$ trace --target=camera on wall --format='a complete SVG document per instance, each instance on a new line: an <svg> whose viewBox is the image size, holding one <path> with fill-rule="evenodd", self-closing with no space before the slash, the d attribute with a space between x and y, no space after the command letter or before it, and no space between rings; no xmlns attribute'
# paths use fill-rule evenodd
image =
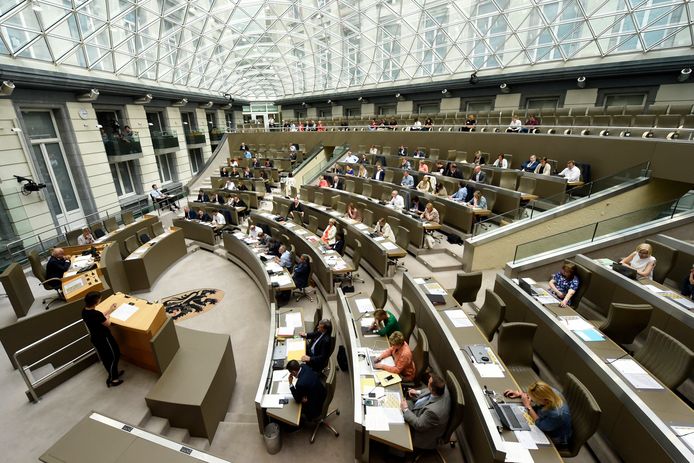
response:
<svg viewBox="0 0 694 463"><path fill-rule="evenodd" d="M30 179L22 176L14 175L18 182L18 183L22 183L22 194L29 195L33 192L37 192L42 189L47 187L42 183L37 183Z"/></svg>

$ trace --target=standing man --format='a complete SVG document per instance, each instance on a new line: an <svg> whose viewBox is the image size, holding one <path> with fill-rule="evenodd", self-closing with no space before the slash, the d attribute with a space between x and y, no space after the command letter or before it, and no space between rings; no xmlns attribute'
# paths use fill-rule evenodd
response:
<svg viewBox="0 0 694 463"><path fill-rule="evenodd" d="M428 383L428 389L422 390L408 389L407 394L410 400L403 399L401 404L404 420L409 424L413 431L413 446L418 449L436 449L439 438L443 435L447 427L450 413L450 397L446 393L444 380L436 374L431 373Z"/></svg>
<svg viewBox="0 0 694 463"><path fill-rule="evenodd" d="M290 390L295 401L302 404L302 416L309 420L313 420L319 417L322 411L323 404L326 398L326 390L316 373L307 365L301 365L295 359L288 362L286 367L289 372L288 381L290 385Z"/></svg>
<svg viewBox="0 0 694 463"><path fill-rule="evenodd" d="M107 387L122 385L123 380L118 378L125 372L118 370L118 364L120 356L120 351L117 343L110 331L109 326L111 325L110 314L117 308L116 304L112 304L105 314L95 308L101 302L101 293L94 291L90 291L85 297L85 307L82 311L82 318L86 325L91 337L91 341L95 348L108 374L106 382Z"/></svg>

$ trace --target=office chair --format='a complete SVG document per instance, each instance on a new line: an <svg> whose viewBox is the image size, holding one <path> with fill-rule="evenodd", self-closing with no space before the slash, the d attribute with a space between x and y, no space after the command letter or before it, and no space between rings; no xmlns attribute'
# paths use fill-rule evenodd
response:
<svg viewBox="0 0 694 463"><path fill-rule="evenodd" d="M321 414L316 423L312 435L310 439L310 443L313 444L315 440L318 430L323 426L330 430L337 438L339 436L339 432L329 424L326 422L327 418L333 415L339 416L340 412L337 408L329 412L329 408L335 393L336 385L336 369L335 360L331 358L328 365L329 371L325 384L327 391Z"/></svg>
<svg viewBox="0 0 694 463"><path fill-rule="evenodd" d="M108 232L112 232L118 229L118 225L115 217L108 217L104 222L104 226Z"/></svg>
<svg viewBox="0 0 694 463"><path fill-rule="evenodd" d="M576 274L579 278L580 284L578 289L571 299L571 307L578 308L581 300L583 296L589 287L592 275L592 272L581 265L576 263L572 261L567 261L576 265Z"/></svg>
<svg viewBox="0 0 694 463"><path fill-rule="evenodd" d="M653 271L653 280L662 284L674 265L678 252L676 249L653 240L646 240L646 244L650 244L653 249L653 255L657 257L657 262Z"/></svg>
<svg viewBox="0 0 694 463"><path fill-rule="evenodd" d="M384 285L380 279L374 279L374 288L370 298L371 298L372 302L374 305L375 309L383 309L387 302L387 290Z"/></svg>
<svg viewBox="0 0 694 463"><path fill-rule="evenodd" d="M297 296L295 301L299 302L302 298L306 297L310 302L313 302L313 299L307 290L310 286L311 277L313 265L312 259L308 255L308 259L311 270L310 270L307 281L306 280L306 285L301 287L297 286L297 288L292 293Z"/></svg>
<svg viewBox="0 0 694 463"><path fill-rule="evenodd" d="M461 272L457 274L456 286L452 294L454 299L461 305L467 302L474 302L481 287L482 283L482 272L468 272L470 273Z"/></svg>
<svg viewBox="0 0 694 463"><path fill-rule="evenodd" d="M402 301L403 304L401 313L398 320L398 323L400 327L400 330L404 337L405 341L409 343L410 338L413 331L416 325L416 318L414 310L412 305L408 298L404 297L403 296Z"/></svg>
<svg viewBox="0 0 694 463"><path fill-rule="evenodd" d="M321 299L317 297L317 307L315 311L314 310L314 315L312 321L304 321L304 329L307 333L312 332L316 330L319 322L323 319L323 309ZM333 332L337 331L333 327Z"/></svg>
<svg viewBox="0 0 694 463"><path fill-rule="evenodd" d="M317 234L318 230L318 219L316 216L310 215L309 216L308 228L313 234Z"/></svg>
<svg viewBox="0 0 694 463"><path fill-rule="evenodd" d="M156 222L152 224L152 231L154 235L154 236L158 236L164 234L164 231L163 226L161 222Z"/></svg>
<svg viewBox="0 0 694 463"><path fill-rule="evenodd" d="M535 371L533 361L533 339L538 326L532 323L516 322L512 323L505 323L500 326L497 343L498 343L498 355L504 363L511 374L524 391L531 384L540 379Z"/></svg>
<svg viewBox="0 0 694 463"><path fill-rule="evenodd" d="M633 304L611 303L610 305L607 319L599 326L599 330L613 341L621 346L629 345L633 343L636 336L646 328L650 320L654 308L648 304Z"/></svg>
<svg viewBox="0 0 694 463"><path fill-rule="evenodd" d="M409 246L409 233L408 229L402 226L398 226L397 230L394 230L394 233L397 233L395 237L396 243L400 248L404 249L406 254ZM394 271L401 270L406 273L408 270L403 260L406 256L405 257L391 258L388 259L388 265L393 267L396 270Z"/></svg>
<svg viewBox="0 0 694 463"><path fill-rule="evenodd" d="M694 354L689 348L673 337L651 325L645 345L634 355L634 359L655 376L667 387L674 391L688 378L694 366Z"/></svg>
<svg viewBox="0 0 694 463"><path fill-rule="evenodd" d="M59 278L46 279L46 273L45 269L41 263L41 259L36 251L32 251L27 255L33 275L40 281L39 285L48 290L55 290L57 293L56 297L43 299L41 303L46 305L45 310L49 309L52 304L57 301L61 301L65 300L62 290L62 280Z"/></svg>
<svg viewBox="0 0 694 463"><path fill-rule="evenodd" d="M487 338L488 341L491 342L496 332L503 321L505 316L506 307L505 304L498 295L489 289L485 289L485 300L482 306L474 318L475 323Z"/></svg>
<svg viewBox="0 0 694 463"><path fill-rule="evenodd" d="M353 284L354 280L362 283L366 282L359 275L358 271L360 267L360 263L362 258L361 253L361 246L357 240L358 245L354 250L351 259L354 270L348 273L341 276L336 274L336 282L340 283L344 281L349 281Z"/></svg>
<svg viewBox="0 0 694 463"><path fill-rule="evenodd" d="M564 397L571 412L571 417L573 432L568 445L565 449L558 449L560 456L567 458L575 457L585 443L597 430L602 412L597 402L587 388L571 373L567 373L566 387L563 392Z"/></svg>
<svg viewBox="0 0 694 463"><path fill-rule="evenodd" d="M404 388L416 387L423 383L426 385L428 381L428 373L430 365L429 356L430 349L427 336L423 330L419 328L416 328L416 333L417 345L412 351L412 355L416 370L415 373L414 381L402 383Z"/></svg>
<svg viewBox="0 0 694 463"><path fill-rule="evenodd" d="M125 247L128 253L128 254L132 254L134 251L138 249L140 245L139 244L137 240L137 237L133 235L133 236L128 237L125 241Z"/></svg>
<svg viewBox="0 0 694 463"><path fill-rule="evenodd" d="M138 230L136 234L138 240L140 244L144 244L151 240L147 229L145 228L141 228L143 229Z"/></svg>
<svg viewBox="0 0 694 463"><path fill-rule="evenodd" d="M135 222L133 211L124 211L122 215L122 219L124 224L127 225Z"/></svg>

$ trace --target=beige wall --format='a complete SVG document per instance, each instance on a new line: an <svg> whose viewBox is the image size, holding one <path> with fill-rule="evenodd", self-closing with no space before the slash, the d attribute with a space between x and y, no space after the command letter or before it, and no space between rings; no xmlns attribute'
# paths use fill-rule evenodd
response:
<svg viewBox="0 0 694 463"><path fill-rule="evenodd" d="M594 106L597 100L598 90L597 88L589 88L585 89L577 89L567 90L564 103L564 107L587 107Z"/></svg>
<svg viewBox="0 0 694 463"><path fill-rule="evenodd" d="M398 101L397 104L397 110L396 110L398 115L403 115L410 114L412 113L414 109L414 105L413 101Z"/></svg>
<svg viewBox="0 0 694 463"><path fill-rule="evenodd" d="M126 116L134 131L138 132L139 137L142 148L143 157L135 161L139 164L140 172L140 182L141 188L144 193L148 193L151 189L151 185L160 183L152 141L146 117L145 106L141 105L126 105L125 110Z"/></svg>
<svg viewBox="0 0 694 463"><path fill-rule="evenodd" d="M294 120L294 114L295 114L293 109L282 109L281 112L283 121L284 120Z"/></svg>
<svg viewBox="0 0 694 463"><path fill-rule="evenodd" d="M213 127L210 127L206 120L206 110L197 107L196 112L196 117L198 121L199 130L205 134L206 142L202 148L203 158L205 162L210 158L212 154L209 131ZM190 166L189 156L187 148L184 148L185 156L188 167L187 170L179 170L179 180L185 184L190 178L192 174ZM224 118L223 111L219 120L219 114L217 114L217 126L220 126L220 120L223 126ZM185 139L184 139L183 144L179 145L182 147L186 147ZM181 154L179 150L179 158ZM179 114L179 120L180 118L180 112Z"/></svg>
<svg viewBox="0 0 694 463"><path fill-rule="evenodd" d="M361 105L361 115L364 116L373 116L375 112L375 104L369 103L365 103Z"/></svg>
<svg viewBox="0 0 694 463"><path fill-rule="evenodd" d="M494 109L497 110L514 109L514 110L519 108L521 99L521 94L517 93L501 94L501 93L496 96Z"/></svg>
<svg viewBox="0 0 694 463"><path fill-rule="evenodd" d="M187 150L180 109L175 107L167 107L165 111L167 120L168 128L176 131L179 143L179 149L175 152L176 166L178 181L185 183L191 178L191 174L190 163ZM205 117L205 111L200 109L196 109L196 117L199 130L206 134L206 138L208 137L206 129L207 125ZM203 150L203 156L205 155Z"/></svg>
<svg viewBox="0 0 694 463"><path fill-rule="evenodd" d="M312 119L317 119L318 115L318 111L316 107L308 107L307 110L306 115L307 113L307 118Z"/></svg>
<svg viewBox="0 0 694 463"><path fill-rule="evenodd" d="M341 119L345 116L343 116L344 112L344 107L341 105L335 105L333 106L332 107L332 116L333 120L335 118Z"/></svg>
<svg viewBox="0 0 694 463"><path fill-rule="evenodd" d="M454 97L452 98L441 98L440 111L443 113L456 112L460 111L461 98Z"/></svg>
<svg viewBox="0 0 694 463"><path fill-rule="evenodd" d="M694 82L690 83L664 84L660 86L655 99L655 104L681 104L694 101Z"/></svg>

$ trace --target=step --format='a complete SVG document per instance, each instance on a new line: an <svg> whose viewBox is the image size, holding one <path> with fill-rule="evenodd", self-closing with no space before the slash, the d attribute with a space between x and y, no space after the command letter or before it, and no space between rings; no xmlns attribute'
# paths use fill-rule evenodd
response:
<svg viewBox="0 0 694 463"><path fill-rule="evenodd" d="M189 447L202 451L208 451L210 447L210 443L207 438L197 437L190 437L190 435L184 443Z"/></svg>
<svg viewBox="0 0 694 463"><path fill-rule="evenodd" d="M149 432L160 435L164 435L169 428L169 423L167 419L159 417L154 416L150 416L145 423L140 426L143 429Z"/></svg>
<svg viewBox="0 0 694 463"><path fill-rule="evenodd" d="M169 439L179 443L187 443L187 441L190 437L189 431L187 429L175 427L170 427L166 432L164 436Z"/></svg>
<svg viewBox="0 0 694 463"><path fill-rule="evenodd" d="M225 417L224 422L237 423L253 423L257 422L257 415L250 413L240 413L228 412Z"/></svg>

